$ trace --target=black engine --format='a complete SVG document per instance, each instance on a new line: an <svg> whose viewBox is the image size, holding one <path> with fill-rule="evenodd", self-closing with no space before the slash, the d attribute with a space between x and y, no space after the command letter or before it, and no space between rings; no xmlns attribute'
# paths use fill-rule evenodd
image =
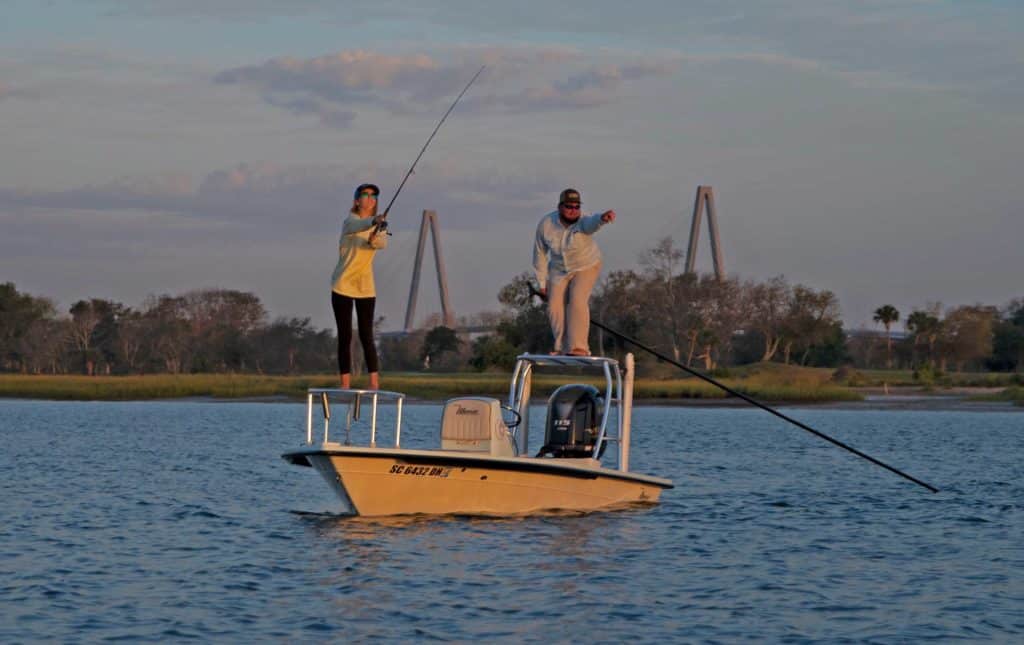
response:
<svg viewBox="0 0 1024 645"><path fill-rule="evenodd" d="M567 384L556 389L549 398L544 445L537 456L551 455L555 457L582 458L591 457L600 431L604 403L598 389L590 385L580 384Z"/></svg>

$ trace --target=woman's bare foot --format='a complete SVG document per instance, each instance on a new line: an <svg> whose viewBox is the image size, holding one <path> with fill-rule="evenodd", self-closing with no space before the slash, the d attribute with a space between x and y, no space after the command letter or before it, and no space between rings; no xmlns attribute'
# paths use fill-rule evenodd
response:
<svg viewBox="0 0 1024 645"><path fill-rule="evenodd" d="M374 390L379 390L379 372L372 372L368 374L369 378L369 389Z"/></svg>
<svg viewBox="0 0 1024 645"><path fill-rule="evenodd" d="M347 373L340 375L340 385L341 389L350 389L351 385L351 374Z"/></svg>
<svg viewBox="0 0 1024 645"><path fill-rule="evenodd" d="M588 350L581 348L572 348L568 353L568 355L573 356L590 356L590 352Z"/></svg>

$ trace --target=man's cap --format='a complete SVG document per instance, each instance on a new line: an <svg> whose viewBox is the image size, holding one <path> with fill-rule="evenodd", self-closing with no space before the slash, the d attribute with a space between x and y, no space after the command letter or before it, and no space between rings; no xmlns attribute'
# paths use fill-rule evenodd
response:
<svg viewBox="0 0 1024 645"><path fill-rule="evenodd" d="M576 189L568 188L561 192L559 200L559 204L568 203L581 203L581 195Z"/></svg>
<svg viewBox="0 0 1024 645"><path fill-rule="evenodd" d="M361 192L368 189L372 190L374 194L379 196L380 192L379 187L374 184L370 183L365 183L360 185L355 189L353 199L358 199Z"/></svg>

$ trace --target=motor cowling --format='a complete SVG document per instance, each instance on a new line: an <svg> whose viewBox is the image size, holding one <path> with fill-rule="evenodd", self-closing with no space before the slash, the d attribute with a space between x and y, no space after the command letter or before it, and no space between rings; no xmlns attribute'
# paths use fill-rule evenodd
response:
<svg viewBox="0 0 1024 645"><path fill-rule="evenodd" d="M548 402L544 445L537 456L550 455L561 458L587 458L591 457L599 435L604 407L604 402L598 389L590 385L582 384L568 384L560 387L553 392Z"/></svg>

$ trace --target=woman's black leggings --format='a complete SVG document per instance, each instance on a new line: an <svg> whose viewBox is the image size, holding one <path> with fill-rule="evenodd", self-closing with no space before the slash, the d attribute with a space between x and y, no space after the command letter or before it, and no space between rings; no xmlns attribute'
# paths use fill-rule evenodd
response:
<svg viewBox="0 0 1024 645"><path fill-rule="evenodd" d="M331 301L338 332L338 355L339 373L344 374L351 373L352 307L354 302L357 315L358 331L368 372L379 372L379 361L373 338L373 323L375 303L375 297L363 298L352 298L332 292Z"/></svg>

